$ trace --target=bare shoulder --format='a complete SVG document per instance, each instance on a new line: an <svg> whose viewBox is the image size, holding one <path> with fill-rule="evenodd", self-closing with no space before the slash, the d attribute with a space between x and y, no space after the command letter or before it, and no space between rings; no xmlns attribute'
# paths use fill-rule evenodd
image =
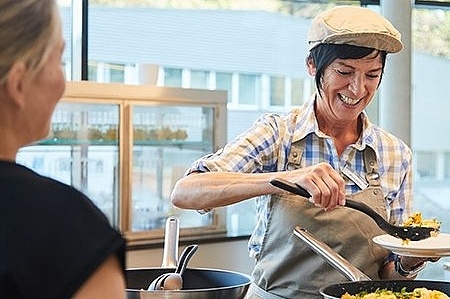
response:
<svg viewBox="0 0 450 299"><path fill-rule="evenodd" d="M73 298L76 299L95 299L99 298L120 299L126 299L126 293L125 288L126 288L124 275L119 262L116 256L113 254L103 262L81 287L77 292Z"/></svg>

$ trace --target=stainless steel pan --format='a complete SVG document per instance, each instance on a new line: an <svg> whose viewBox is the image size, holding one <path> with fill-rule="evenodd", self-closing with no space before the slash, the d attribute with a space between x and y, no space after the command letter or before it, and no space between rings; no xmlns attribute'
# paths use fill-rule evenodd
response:
<svg viewBox="0 0 450 299"><path fill-rule="evenodd" d="M332 266L340 272L352 282L345 282L322 287L319 291L325 299L340 299L342 295L347 292L352 295L364 291L373 292L379 289L387 289L395 291L399 291L405 287L407 292L417 288L424 287L428 289L438 290L450 296L450 283L441 281L417 280L372 280L331 248L312 234L304 229L297 226L294 230L294 234L307 244L311 249L322 257Z"/></svg>
<svg viewBox="0 0 450 299"><path fill-rule="evenodd" d="M166 298L181 299L243 299L250 285L253 280L251 276L237 272L225 270L204 268L186 268L183 274L183 288L180 290L156 290L148 291L149 284L156 278L165 273L174 272L177 262L179 228L178 219L174 217L167 218L165 235L163 259L161 268L131 268L126 270L127 299L162 299Z"/></svg>
<svg viewBox="0 0 450 299"><path fill-rule="evenodd" d="M251 277L241 273L223 270L202 268L187 268L183 275L183 290L170 290L147 291L148 286L155 278L164 273L173 272L174 269L156 268L137 268L135 269L126 269L127 291L127 299L161 299L165 298L182 299L243 299L252 280Z"/></svg>

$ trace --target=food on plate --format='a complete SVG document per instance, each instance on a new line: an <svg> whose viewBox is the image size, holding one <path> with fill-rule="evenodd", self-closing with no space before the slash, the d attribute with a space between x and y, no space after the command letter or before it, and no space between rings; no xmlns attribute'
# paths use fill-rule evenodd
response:
<svg viewBox="0 0 450 299"><path fill-rule="evenodd" d="M381 289L377 290L371 293L365 292L361 292L355 295L351 295L347 293L342 295L341 299L359 299L357 298L364 299L449 299L450 297L444 293L440 291L434 290L430 290L426 288L416 288L411 292L406 291L406 288L404 288L398 292L391 291L393 290Z"/></svg>
<svg viewBox="0 0 450 299"><path fill-rule="evenodd" d="M403 226L407 226L426 227L430 227L434 229L434 230L431 235L436 236L440 230L441 222L436 220L437 219L423 219L422 214L419 212L415 212L413 215L409 216L407 220L403 223Z"/></svg>
<svg viewBox="0 0 450 299"><path fill-rule="evenodd" d="M430 236L433 237L437 236L439 232L441 224L441 222L433 218L434 219L423 219L422 214L419 212L415 212L414 214L410 215L407 219L407 220L402 223L402 226L409 227L420 227L433 228L433 231L430 232ZM404 245L408 245L410 240L408 239L402 239L402 244Z"/></svg>

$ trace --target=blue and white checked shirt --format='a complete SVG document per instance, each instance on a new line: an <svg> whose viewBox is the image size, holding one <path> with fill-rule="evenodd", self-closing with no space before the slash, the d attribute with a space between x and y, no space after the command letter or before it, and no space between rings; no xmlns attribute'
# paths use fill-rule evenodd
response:
<svg viewBox="0 0 450 299"><path fill-rule="evenodd" d="M401 140L377 126L371 124L366 114L362 113L363 130L362 135L356 143L349 146L339 157L332 138L320 131L316 119L314 109L314 100L310 100L298 108L291 111L285 116L268 113L263 115L246 131L215 153L207 155L194 162L187 172L199 171L203 172L214 171L255 173L287 171L287 161L292 143L304 139L304 152L301 163L301 167L313 165L322 162L327 162L335 169L339 171L345 166L364 179L365 173L363 154L363 150L367 145L374 149L376 153L382 189L386 200L386 208L392 224L401 224L411 212L412 190L412 167L411 162L412 154L410 148ZM257 210L257 223L249 242L250 255L254 257L259 253L269 216L268 203L269 195L255 198ZM353 193L359 191L360 187L343 175L346 182L346 193Z"/></svg>

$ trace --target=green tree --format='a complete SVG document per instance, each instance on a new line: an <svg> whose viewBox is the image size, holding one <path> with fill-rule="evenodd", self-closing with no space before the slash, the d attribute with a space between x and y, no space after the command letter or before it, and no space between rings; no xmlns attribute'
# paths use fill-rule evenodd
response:
<svg viewBox="0 0 450 299"><path fill-rule="evenodd" d="M415 9L413 15L414 20L412 30L413 34L412 41L416 50L436 56L444 57L450 59L450 11L438 9Z"/></svg>

